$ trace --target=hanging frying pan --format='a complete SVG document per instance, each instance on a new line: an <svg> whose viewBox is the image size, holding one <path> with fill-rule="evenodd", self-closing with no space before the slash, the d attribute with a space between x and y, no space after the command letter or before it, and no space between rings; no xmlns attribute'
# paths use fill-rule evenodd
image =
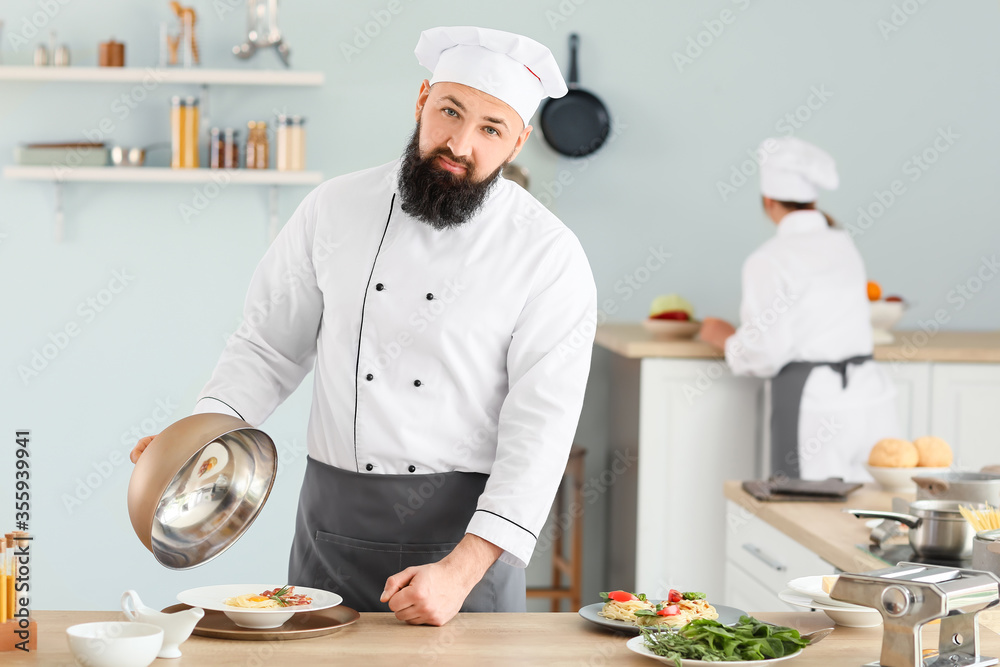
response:
<svg viewBox="0 0 1000 667"><path fill-rule="evenodd" d="M569 157L583 157L596 151L605 143L610 130L610 118L606 107L598 97L578 87L577 51L579 40L578 35L574 33L569 36L570 52L570 67L567 94L560 98L551 98L546 101L541 112L541 129L546 142L556 151Z"/></svg>

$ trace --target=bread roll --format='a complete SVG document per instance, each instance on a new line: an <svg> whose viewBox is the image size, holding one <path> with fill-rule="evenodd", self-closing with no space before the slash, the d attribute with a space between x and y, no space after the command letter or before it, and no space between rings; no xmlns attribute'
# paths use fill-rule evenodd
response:
<svg viewBox="0 0 1000 667"><path fill-rule="evenodd" d="M868 463L872 466L906 468L917 466L920 457L916 447L912 442L900 439L886 438L877 442L870 452Z"/></svg>
<svg viewBox="0 0 1000 667"><path fill-rule="evenodd" d="M939 437L931 436L924 436L912 441L918 452L918 461L917 465L923 467L950 467L953 461L953 453L948 443Z"/></svg>

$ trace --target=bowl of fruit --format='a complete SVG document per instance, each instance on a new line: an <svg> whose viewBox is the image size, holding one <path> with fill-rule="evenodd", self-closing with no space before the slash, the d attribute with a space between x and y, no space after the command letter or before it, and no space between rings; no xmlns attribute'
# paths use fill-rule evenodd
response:
<svg viewBox="0 0 1000 667"><path fill-rule="evenodd" d="M701 322L694 319L694 310L692 304L675 293L656 297L652 303L649 316L643 323L644 327L657 338L683 339L691 339L700 331Z"/></svg>
<svg viewBox="0 0 1000 667"><path fill-rule="evenodd" d="M890 330L899 322L905 312L905 302L901 296L888 296L883 299L880 285L872 280L867 283L867 291L870 304L870 314L873 331L873 342L877 345L885 345L890 344L894 341L894 337Z"/></svg>

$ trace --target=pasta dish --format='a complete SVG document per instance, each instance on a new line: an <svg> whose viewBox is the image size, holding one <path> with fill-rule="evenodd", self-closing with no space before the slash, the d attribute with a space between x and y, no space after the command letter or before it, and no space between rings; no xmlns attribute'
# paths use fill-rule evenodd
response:
<svg viewBox="0 0 1000 667"><path fill-rule="evenodd" d="M648 600L644 594L637 595L624 591L615 591L600 594L606 601L598 615L613 620L618 620L638 626L680 627L697 619L718 619L718 614L713 606L709 604L702 593L690 592L684 593L671 589L667 599L659 602Z"/></svg>

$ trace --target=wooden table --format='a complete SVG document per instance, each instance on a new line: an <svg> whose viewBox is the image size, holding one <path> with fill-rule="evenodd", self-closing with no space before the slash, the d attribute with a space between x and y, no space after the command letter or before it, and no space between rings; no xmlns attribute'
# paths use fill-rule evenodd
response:
<svg viewBox="0 0 1000 667"><path fill-rule="evenodd" d="M572 613L462 614L443 627L409 626L396 620L391 614L365 613L355 625L325 637L284 642L227 641L193 636L180 647L184 655L178 659L153 661L153 667L186 667L195 666L242 667L331 665L362 666L422 667L426 665L506 665L622 665L651 666L658 663L630 652L625 646L626 637L600 629ZM32 614L39 621L39 652L30 655L15 653L0 654L0 664L14 666L33 665L69 667L75 664L65 638L65 629L72 624L96 621L125 620L119 612L37 611ZM792 667L857 667L878 658L881 644L881 627L864 629L838 627L832 635L795 659L780 664ZM758 618L808 631L831 626L829 619L819 612L803 613L760 613ZM1000 656L1000 636L984 628L981 633L985 655Z"/></svg>

